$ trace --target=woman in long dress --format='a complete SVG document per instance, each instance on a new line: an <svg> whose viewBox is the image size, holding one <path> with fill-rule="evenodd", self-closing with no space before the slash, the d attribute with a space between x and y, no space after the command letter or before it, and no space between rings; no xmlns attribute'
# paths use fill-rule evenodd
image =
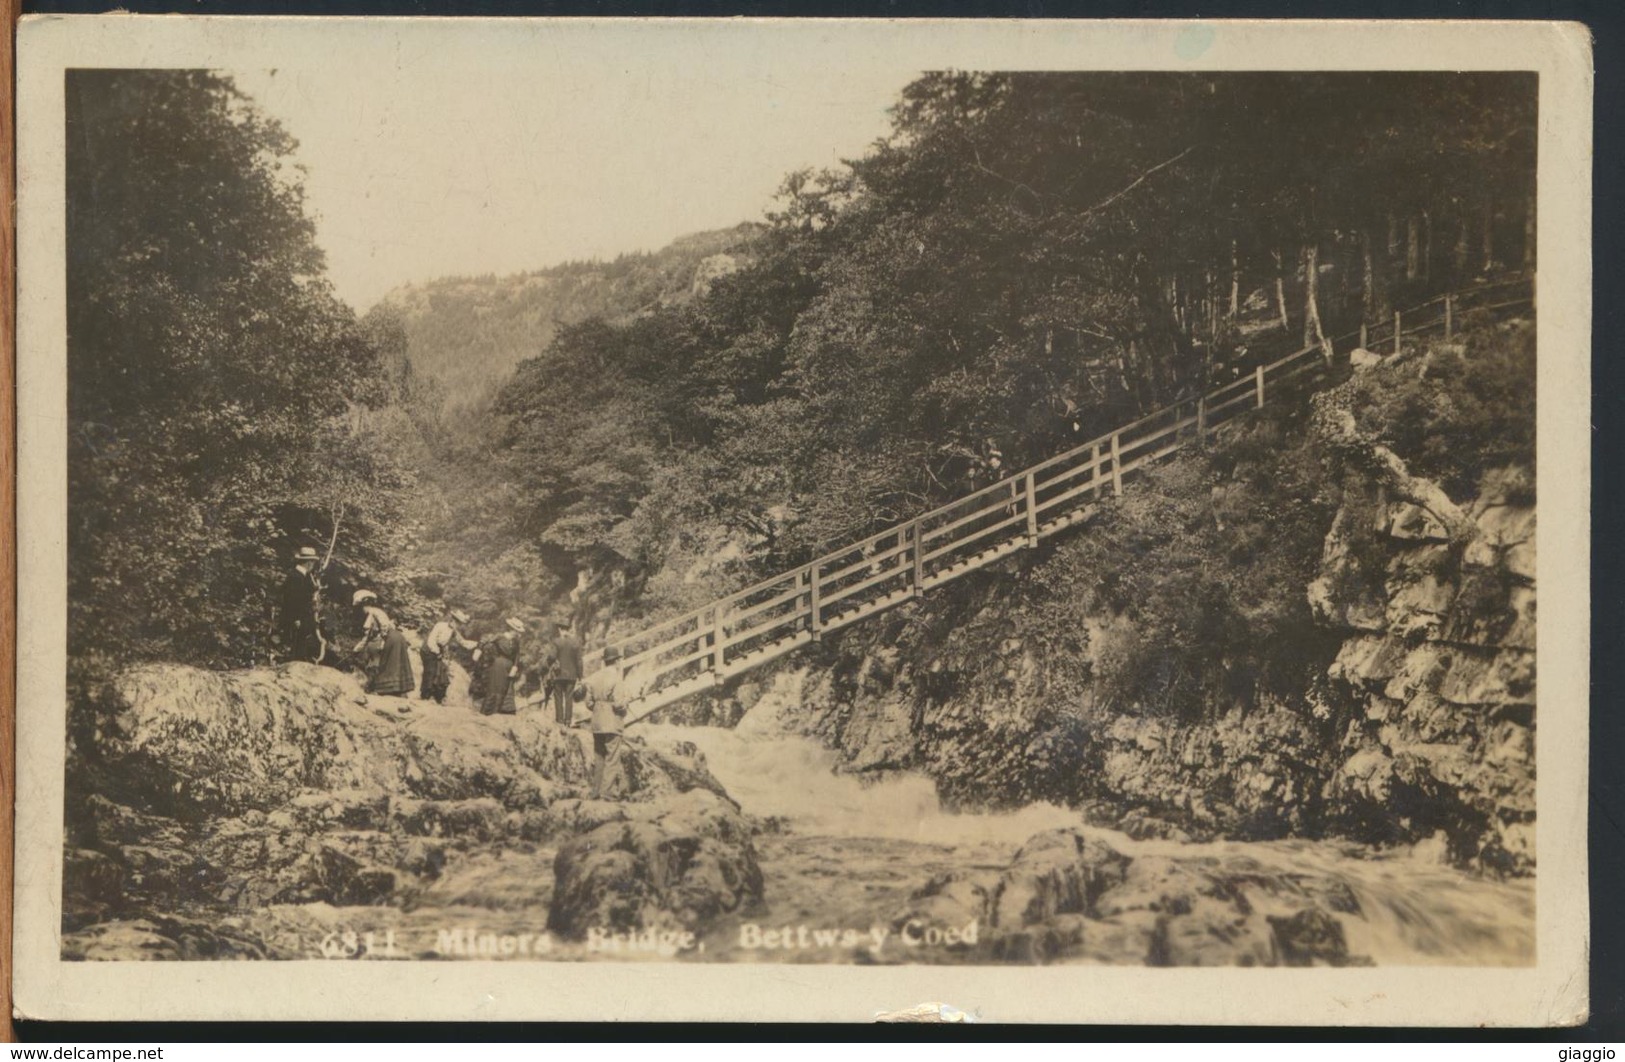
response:
<svg viewBox="0 0 1625 1062"><path fill-rule="evenodd" d="M376 604L377 598L371 591L361 590L354 595L353 603L362 613L363 636L354 649L365 655L368 678L367 691L375 694L404 697L415 689L416 681L410 660L408 644L404 635L386 612Z"/></svg>
<svg viewBox="0 0 1625 1062"><path fill-rule="evenodd" d="M487 657L485 673L485 694L481 709L482 714L517 714L515 691L518 679L519 636L525 632L524 624L517 619L510 618L505 621L508 628L483 649Z"/></svg>

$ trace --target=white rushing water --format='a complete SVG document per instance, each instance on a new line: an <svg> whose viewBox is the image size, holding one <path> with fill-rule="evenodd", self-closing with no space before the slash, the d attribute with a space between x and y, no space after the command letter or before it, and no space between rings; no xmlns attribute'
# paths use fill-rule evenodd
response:
<svg viewBox="0 0 1625 1062"><path fill-rule="evenodd" d="M1031 835L1051 828L1078 827L1130 856L1157 855L1199 861L1230 871L1321 877L1346 884L1360 903L1361 915L1341 915L1351 952L1384 964L1516 965L1534 961L1534 881L1488 881L1445 866L1423 852L1374 850L1353 844L1308 840L1184 842L1164 840L1136 841L1117 831L1088 825L1076 811L1042 803L1009 813L957 813L944 810L929 778L900 772L872 782L838 772L838 756L809 738L790 733L779 715L795 698L791 689L765 699L734 729L645 724L634 730L658 746L688 740L704 753L711 771L750 815L780 818L804 848L816 839L897 841L865 847L866 857L905 866L929 850L937 862L957 851L969 862L982 862L994 854L1006 860ZM1263 896L1256 905L1269 914L1269 899ZM855 858L847 845L838 858Z"/></svg>

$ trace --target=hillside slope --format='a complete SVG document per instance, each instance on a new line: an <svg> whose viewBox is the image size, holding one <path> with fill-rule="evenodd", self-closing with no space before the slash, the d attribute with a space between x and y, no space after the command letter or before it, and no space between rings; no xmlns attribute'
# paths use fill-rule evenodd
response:
<svg viewBox="0 0 1625 1062"><path fill-rule="evenodd" d="M551 340L559 327L596 317L619 321L653 309L687 303L717 277L733 272L751 259L749 246L762 227L749 222L727 229L687 235L654 253L623 255L610 262L572 262L537 271L508 276L452 277L397 288L386 295L372 312L397 315L406 329L407 352L414 374L435 381L443 395L445 412L452 414L478 408L523 359L537 355Z"/></svg>

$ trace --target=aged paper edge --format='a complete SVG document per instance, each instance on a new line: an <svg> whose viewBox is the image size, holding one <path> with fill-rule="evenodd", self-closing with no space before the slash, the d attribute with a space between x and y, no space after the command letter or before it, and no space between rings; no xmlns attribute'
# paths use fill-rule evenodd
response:
<svg viewBox="0 0 1625 1062"><path fill-rule="evenodd" d="M15 92L0 110L0 155L0 187L8 192L4 209L0 211L0 275L6 277L0 297L0 583L6 590L0 597L0 812L7 828L0 830L0 885L10 895L14 882L13 846L16 787L16 519L15 492L16 474L15 389L16 341L16 237L14 205L16 185ZM0 84L14 85L14 47L21 0L0 0L0 14L5 20L5 42L0 54ZM5 1011L0 1017L0 1040L11 1043L15 1038L12 1023L12 984L14 969L9 963L3 986ZM13 904L0 902L0 954L9 954L12 947Z"/></svg>
<svg viewBox="0 0 1625 1062"><path fill-rule="evenodd" d="M580 20L344 20L42 15L23 20L18 33L19 257L17 368L19 492L18 605L31 619L19 635L16 911L16 1014L54 1019L261 1019L872 1020L876 1014L938 998L982 1020L1193 1024L1382 1024L1532 1026L1577 1024L1587 1016L1589 914L1586 883L1587 679L1589 672L1589 435L1583 414L1590 397L1591 42L1587 29L1573 23L1214 21L1214 44L1196 61L1175 58L1178 21ZM355 34L455 35L468 47L516 46L541 39L613 39L631 54L648 49L826 49L832 65L880 61L913 69L1534 69L1540 73L1537 449L1539 584L1549 602L1537 634L1544 730L1537 754L1540 861L1537 879L1537 966L1518 969L1197 970L1108 967L873 967L736 964L580 964L64 963L59 950L64 731L65 577L65 353L61 74L68 66L268 66L316 37Z"/></svg>

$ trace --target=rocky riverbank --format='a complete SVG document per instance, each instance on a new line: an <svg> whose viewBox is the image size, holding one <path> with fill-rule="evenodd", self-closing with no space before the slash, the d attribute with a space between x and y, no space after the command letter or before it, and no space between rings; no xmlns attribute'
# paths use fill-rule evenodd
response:
<svg viewBox="0 0 1625 1062"><path fill-rule="evenodd" d="M485 717L465 707L366 695L352 678L326 668L293 663L277 669L214 673L169 664L140 667L119 675L96 704L77 706L78 734L69 768L63 928L65 955L82 958L267 956L310 957L333 927L332 909L381 905L403 909L432 900L438 886L485 859L530 860L547 866L505 886L531 890L506 902L565 941L583 937L589 929L698 928L718 914L759 902L762 882L747 820L689 745L655 750L633 737L623 751L626 785L612 800L587 800L590 736L557 728L539 714Z"/></svg>
<svg viewBox="0 0 1625 1062"><path fill-rule="evenodd" d="M789 729L802 707L774 694L737 729L653 725L627 744L626 784L601 801L583 799L588 757L582 733L557 730L541 713L482 718L467 708L365 696L350 678L304 664L216 674L173 666L139 667L118 678L95 707L97 757L76 756L71 771L62 950L68 959L419 959L905 963L1323 964L1529 961L1531 894L1524 884L1475 881L1444 866L1320 842L1208 843L1177 838L1145 841L1088 824L1080 811L1037 804L1003 815L944 810L929 779L900 771L867 781L833 771L835 755Z"/></svg>

